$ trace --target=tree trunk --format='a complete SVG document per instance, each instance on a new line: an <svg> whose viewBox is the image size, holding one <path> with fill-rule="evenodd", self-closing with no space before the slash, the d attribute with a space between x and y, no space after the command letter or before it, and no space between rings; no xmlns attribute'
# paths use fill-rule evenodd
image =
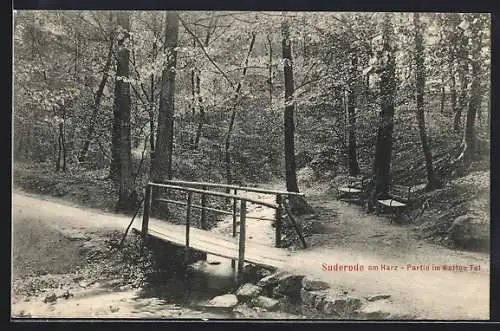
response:
<svg viewBox="0 0 500 331"><path fill-rule="evenodd" d="M201 93L200 83L200 79L199 72L196 76L196 93L198 97L198 103L199 113L198 124L195 136L194 145L194 149L197 149L199 145L199 142L201 138L203 124L204 122L205 112L203 103L203 99Z"/></svg>
<svg viewBox="0 0 500 331"><path fill-rule="evenodd" d="M285 96L284 123L284 141L285 163L285 174L287 191L294 192L299 192L296 174L296 166L294 142L294 133L295 129L294 120L294 88L293 67L293 63L288 21L284 18L281 24L282 42L282 55L284 63L284 74Z"/></svg>
<svg viewBox="0 0 500 331"><path fill-rule="evenodd" d="M456 114L457 110L457 100L456 81L454 67L453 60L450 60L450 100L451 104L452 114ZM458 131L458 127L454 127L454 131Z"/></svg>
<svg viewBox="0 0 500 331"><path fill-rule="evenodd" d="M151 156L150 161L150 174L152 167L152 160L154 156L153 154L155 149L155 108L156 104L155 99L155 91L156 87L155 82L155 75L153 71L150 76L150 95L149 100L150 104L149 111L149 124L150 128L149 133L150 155ZM162 32L156 29L157 25L157 20L155 15L153 23L155 28L154 34L155 39L152 45L152 57L151 62L155 62L158 56L158 44L156 38L157 38L157 34Z"/></svg>
<svg viewBox="0 0 500 331"><path fill-rule="evenodd" d="M124 31L123 36L118 40L117 61L117 76L115 92L115 105L119 123L119 140L118 149L120 169L119 174L119 197L117 205L117 210L128 211L135 209L137 203L137 199L132 176L131 147L130 112L131 108L130 91L130 83L123 81L129 77L129 51L125 44L129 37L130 25L130 20L129 13L125 12L117 13L117 23Z"/></svg>
<svg viewBox="0 0 500 331"><path fill-rule="evenodd" d="M195 68L195 64L194 62L192 63L193 67L190 72L191 94L191 105L192 117L193 121L195 120L196 106L196 82L195 84L196 78ZM192 146L193 149L195 149L195 142L196 138L194 137L195 138L191 138ZM193 37L193 48L197 47L196 46L196 41ZM197 131L194 135L196 136Z"/></svg>
<svg viewBox="0 0 500 331"><path fill-rule="evenodd" d="M269 96L269 100L270 108L272 111L273 105L273 78L272 59L273 55L272 48L272 40L270 34L266 34L268 35L266 36L269 48L269 57L268 72L268 76Z"/></svg>
<svg viewBox="0 0 500 331"><path fill-rule="evenodd" d="M294 93L293 62L289 27L289 23L286 17L283 17L281 24L282 44L282 56L284 64L284 74L285 96L284 113L283 117L284 123L284 142L285 164L285 175L287 191L294 192L299 192L296 174L295 145L295 134L294 111L295 106ZM304 198L293 196L289 198L292 212L297 215L314 213L313 209Z"/></svg>
<svg viewBox="0 0 500 331"><path fill-rule="evenodd" d="M440 113L443 114L444 112L446 95L445 92L445 78L443 73L441 76L440 99Z"/></svg>
<svg viewBox="0 0 500 331"><path fill-rule="evenodd" d="M178 41L179 17L177 11L169 11L166 13L165 44L165 51L168 57L162 72L162 80L157 130L156 146L155 146L151 177L154 182L161 182L172 178L172 161L173 145L174 113L175 81L176 74L177 54L176 48ZM159 212L158 205L156 200L159 196L158 190L154 189L152 194L153 200L153 209Z"/></svg>
<svg viewBox="0 0 500 331"><path fill-rule="evenodd" d="M76 80L79 72L78 68L79 50L79 39L80 37L78 33L76 33L75 36L75 53L74 70L74 74L73 76Z"/></svg>
<svg viewBox="0 0 500 331"><path fill-rule="evenodd" d="M61 137L61 123L57 123L57 136L56 134L57 140L57 145L56 149L57 151L57 155L55 167L55 172L56 172L60 171L61 165L62 148ZM55 106L52 106L52 111L55 119L59 118ZM27 135L27 142L29 143L31 139L30 140L30 135Z"/></svg>
<svg viewBox="0 0 500 331"><path fill-rule="evenodd" d="M472 66L472 78L470 95L462 145L463 147L462 152L458 159L459 160L463 157L464 165L468 166L472 160L477 150L477 140L475 132L475 123L477 112L480 106L481 94L480 84L481 66L481 61L480 56L482 44L481 40L480 19L476 13L472 17L478 20L471 22L470 27L472 47L471 46Z"/></svg>
<svg viewBox="0 0 500 331"><path fill-rule="evenodd" d="M481 108L483 95L481 92L480 95L478 102L477 100L477 103L476 118L481 128L483 121L482 106ZM480 81L479 90L482 90L481 86L481 82Z"/></svg>
<svg viewBox="0 0 500 331"><path fill-rule="evenodd" d="M420 17L419 13L413 13L413 20L415 31L415 57L416 69L415 67L416 75L416 104L417 110L416 114L420 138L423 150L426 165L427 177L428 182L426 188L430 190L442 187L442 183L438 179L434 171L432 153L428 144L425 125L424 100L425 82L424 52L423 45L423 37L422 26L420 22Z"/></svg>
<svg viewBox="0 0 500 331"><path fill-rule="evenodd" d="M357 57L352 51L351 56L351 69L350 75L351 80L348 93L346 94L347 100L347 104L348 134L347 136L348 140L347 144L348 164L348 171L350 176L357 176L360 171L357 159L356 150L356 113L355 109L357 100L356 101L358 87L357 80L358 75L357 68Z"/></svg>
<svg viewBox="0 0 500 331"><path fill-rule="evenodd" d="M190 75L191 89L191 108L193 119L195 115L196 106L195 108L196 99L196 95L195 78L196 77L195 73L195 69L191 69Z"/></svg>
<svg viewBox="0 0 500 331"><path fill-rule="evenodd" d="M155 76L153 72L150 77L150 104L149 115L150 133L149 137L150 147L150 152L154 151L155 147L155 138L154 140L155 126L154 114L155 106ZM156 40L153 44L153 51L152 53L153 61L156 59L157 55L157 45Z"/></svg>
<svg viewBox="0 0 500 331"><path fill-rule="evenodd" d="M492 82L488 81L486 83L488 87L488 91L487 95L488 99L487 108L487 132L491 132L491 98L492 100L491 93L491 83Z"/></svg>
<svg viewBox="0 0 500 331"><path fill-rule="evenodd" d="M273 106L273 49L272 38L270 32L266 36L268 47L268 57L269 55L268 64L268 77L267 82L269 89L268 88L269 96L269 104L270 114L269 129L270 138L276 143L280 143L275 139L279 137L281 128L274 123L277 118L277 113ZM276 151L269 147L267 155L267 158L273 169L275 164L279 163L280 158Z"/></svg>
<svg viewBox="0 0 500 331"><path fill-rule="evenodd" d="M56 164L56 172L60 171L61 167L62 146L62 135L63 127L62 129L62 125L61 121L58 125L58 154Z"/></svg>
<svg viewBox="0 0 500 331"><path fill-rule="evenodd" d="M111 140L111 155L110 172L109 176L113 181L117 182L120 177L120 134L121 130L120 125L121 124L120 119L119 108L117 104L118 99L115 97L114 101L113 110L113 118ZM115 79L115 83L114 94L115 96L119 94L118 83L118 72L116 72Z"/></svg>
<svg viewBox="0 0 500 331"><path fill-rule="evenodd" d="M232 134L235 122L236 112L238 106L239 98L243 81L246 75L248 67L248 62L255 43L256 33L252 31L252 36L247 54L245 58L244 65L242 73L240 80L235 88L231 114L227 132L225 138L225 146L224 155L226 178L226 182L230 185L233 181L231 170L231 156L230 151ZM226 189L226 193L229 193L229 189Z"/></svg>
<svg viewBox="0 0 500 331"><path fill-rule="evenodd" d="M93 106L93 108L89 126L85 141L81 150L78 156L78 162L84 162L87 153L91 142L94 131L96 120L96 118L100 108L100 104L104 89L108 79L109 75L109 71L111 66L113 45L114 41L113 37L110 38L110 43L105 65L104 65L102 77L97 91Z"/></svg>
<svg viewBox="0 0 500 331"><path fill-rule="evenodd" d="M384 18L383 37L383 65L380 76L380 86L381 108L374 163L374 185L375 193L372 199L379 197L386 197L389 190L391 177L390 174L393 138L392 139L394 122L393 121L395 108L394 101L396 89L395 82L395 61L392 46L392 34L393 34L390 14L386 13Z"/></svg>
<svg viewBox="0 0 500 331"><path fill-rule="evenodd" d="M198 120L198 124L195 136L194 145L194 149L197 149L199 147L199 143L201 138L205 115L205 111L203 103L203 99L201 93L201 86L200 88L201 83L200 78L201 73L199 70L196 75L196 92L198 99L199 116ZM215 30L215 26L218 19L212 17L209 24L204 42L204 46L205 48L209 46L210 38L212 34ZM194 113L194 107L193 109L193 115ZM193 96L194 99L194 93Z"/></svg>
<svg viewBox="0 0 500 331"><path fill-rule="evenodd" d="M62 117L63 121L61 122L60 131L61 138L62 156L63 156L62 161L63 161L62 166L62 171L64 172L66 171L67 159L67 150L65 132L66 114L66 110L64 106L62 108Z"/></svg>
<svg viewBox="0 0 500 331"><path fill-rule="evenodd" d="M457 71L456 64L457 58L457 38L456 31L458 30L459 18L458 13L454 13L449 15L446 25L448 29L446 30L452 31L446 33L447 38L448 66L449 71L450 75L450 92L451 114L456 115L458 108L457 100L458 96L457 91L457 79L456 81ZM458 125L454 122L454 130L458 132Z"/></svg>
<svg viewBox="0 0 500 331"><path fill-rule="evenodd" d="M459 99L459 105L455 114L454 123L454 127L455 131L459 131L461 126L462 118L462 110L466 108L467 106L468 82L469 68L467 56L467 46L463 45L464 41L459 42L461 52L460 69L460 83L461 87Z"/></svg>

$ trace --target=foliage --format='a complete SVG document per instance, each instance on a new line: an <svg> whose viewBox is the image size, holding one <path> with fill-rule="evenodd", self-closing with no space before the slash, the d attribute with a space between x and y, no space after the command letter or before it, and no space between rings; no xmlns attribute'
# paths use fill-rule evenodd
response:
<svg viewBox="0 0 500 331"><path fill-rule="evenodd" d="M174 176L187 179L222 180L224 139L229 122L235 85L239 82L250 33L257 32L254 49L249 58L249 69L242 86L230 151L235 179L245 181L265 181L283 175L283 61L281 57L280 25L283 15L275 12L181 12L177 67L175 100ZM111 38L121 34L111 13L98 11L18 11L15 17L14 38L14 158L20 161L53 163L57 159L58 125L63 122L70 169L103 169L109 165L114 87L115 76L113 65L96 118L91 118L92 108ZM294 67L296 115L296 153L299 167L310 166L319 177L332 177L346 170L346 121L343 97L345 90L354 86L359 92L356 123L358 159L362 172L371 172L380 100L375 72L383 57L378 54L383 13L288 13ZM165 20L162 12L132 11L129 49L131 53L131 73L128 79L131 84L132 108L131 120L134 173L138 173L137 183L146 182L149 171L149 140L156 123L163 66L167 56L163 51ZM426 119L432 149L444 141L454 145L461 143L459 135L452 132L454 112L450 111L451 73L458 75L456 62L448 71L448 54L455 61L471 46L467 38L468 25L463 22L461 31L453 21L470 22L469 14L436 14L421 14L425 29ZM410 13L394 13L397 90L393 167L395 172L406 167L404 161L411 154L415 168L421 165L418 133L414 116L414 88L413 33ZM95 121L96 125L86 164L77 164L76 156L84 141L91 121ZM488 15L480 15L484 40L481 54L485 68L490 64ZM194 150L193 143L200 118L201 106L205 112L199 146ZM482 92L489 91L489 70L482 70ZM437 101L443 89L445 94L445 112L440 114ZM200 77L199 96L191 81L192 72ZM352 75L351 56L357 56L357 76ZM486 123L479 122L479 134L486 130Z"/></svg>

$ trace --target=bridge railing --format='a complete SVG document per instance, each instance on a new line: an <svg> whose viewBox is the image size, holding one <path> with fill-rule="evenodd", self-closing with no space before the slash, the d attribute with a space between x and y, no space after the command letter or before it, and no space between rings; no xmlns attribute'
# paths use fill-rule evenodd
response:
<svg viewBox="0 0 500 331"><path fill-rule="evenodd" d="M275 222L275 247L281 247L281 231L283 214L287 213L294 225L305 247L305 241L300 231L296 220L291 213L287 200L292 196L305 196L301 193L272 190L260 188L205 182L193 182L174 180L170 180L162 183L157 183L149 182L146 187L142 229L141 229L144 241L147 234L151 207L152 191L153 187L186 192L186 202L161 198L155 199L160 202L186 206L186 254L188 254L190 244L189 239L191 223L191 209L196 208L201 209L201 228L205 230L205 225L206 211L210 211L219 212L225 214L232 214L232 236L237 238L237 220L239 215L240 220L239 225L239 238L238 271L242 268L245 254L246 228L246 218L252 218L266 220ZM262 217L252 217L246 215L247 202L271 208L275 210L275 215L274 219ZM221 197L232 200L232 212L219 209L213 208L207 206L207 196ZM275 203L271 203L248 197L237 194L242 191L275 195ZM233 190L234 194L208 190L208 188L223 188L227 190ZM201 205L193 205L193 194L199 194L201 198ZM238 200L240 204L240 213L237 212ZM235 263L233 259L232 263L233 267Z"/></svg>

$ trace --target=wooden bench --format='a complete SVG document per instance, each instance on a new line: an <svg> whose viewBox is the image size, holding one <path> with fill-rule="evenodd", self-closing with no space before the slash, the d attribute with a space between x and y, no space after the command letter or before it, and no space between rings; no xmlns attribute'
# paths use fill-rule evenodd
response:
<svg viewBox="0 0 500 331"><path fill-rule="evenodd" d="M405 213L411 223L411 217L408 213L408 208L411 203L411 196L412 186L395 185L391 185L388 196L384 199L376 199L376 213L378 216L381 212L388 211L392 212L398 217ZM393 221L393 217L390 220L391 224Z"/></svg>
<svg viewBox="0 0 500 331"><path fill-rule="evenodd" d="M339 200L344 197L347 198L355 198L356 200L361 201L367 179L367 178L359 176L360 177L349 177L346 183L337 187L337 193L336 197L338 201Z"/></svg>

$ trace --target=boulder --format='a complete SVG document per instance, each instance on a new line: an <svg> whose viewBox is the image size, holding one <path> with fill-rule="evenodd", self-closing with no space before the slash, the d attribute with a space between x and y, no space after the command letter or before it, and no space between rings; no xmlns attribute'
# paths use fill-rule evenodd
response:
<svg viewBox="0 0 500 331"><path fill-rule="evenodd" d="M258 319L259 317L258 312L254 309L245 304L240 304L233 308L233 313L236 318L251 319Z"/></svg>
<svg viewBox="0 0 500 331"><path fill-rule="evenodd" d="M51 303L57 301L57 297L58 298L56 294L55 293L51 293L53 294L47 295L44 299L44 303Z"/></svg>
<svg viewBox="0 0 500 331"><path fill-rule="evenodd" d="M271 271L265 268L256 265L250 264L246 264L243 269L241 277L244 282L252 282L252 283L258 280L267 276L271 275L272 273Z"/></svg>
<svg viewBox="0 0 500 331"><path fill-rule="evenodd" d="M334 315L339 316L343 318L349 318L361 307L362 303L360 299L355 297L348 296L344 297L336 297L327 296L323 300L321 311L328 315Z"/></svg>
<svg viewBox="0 0 500 331"><path fill-rule="evenodd" d="M236 295L239 301L243 302L248 301L258 296L259 296L262 291L262 288L253 284L249 283L247 283L243 285L237 290Z"/></svg>
<svg viewBox="0 0 500 331"><path fill-rule="evenodd" d="M72 293L67 289L62 293L60 293L56 296L59 298L63 298L67 300L68 299L71 297L74 297L73 293Z"/></svg>
<svg viewBox="0 0 500 331"><path fill-rule="evenodd" d="M373 295L365 298L369 301L371 302L381 300L388 299L392 296L388 294L380 294L376 295Z"/></svg>
<svg viewBox="0 0 500 331"><path fill-rule="evenodd" d="M235 307L238 303L238 300L235 294L225 294L225 295L217 296L210 300L207 306L207 307L218 308L231 308Z"/></svg>
<svg viewBox="0 0 500 331"><path fill-rule="evenodd" d="M387 300L376 300L378 301L369 302L361 307L356 313L356 319L371 319L375 320L386 319L390 319L394 318L393 315L396 316L402 315L391 302Z"/></svg>
<svg viewBox="0 0 500 331"><path fill-rule="evenodd" d="M314 300L314 308L318 310L322 310L323 304L324 306L325 299L328 295L326 292L325 295L321 294L322 295L317 295Z"/></svg>
<svg viewBox="0 0 500 331"><path fill-rule="evenodd" d="M298 275L286 274L279 277L277 282L277 286L274 288L273 293L276 297L287 296L294 298L300 298L302 286L302 281L304 277L303 275Z"/></svg>
<svg viewBox="0 0 500 331"><path fill-rule="evenodd" d="M306 290L310 291L323 290L327 289L330 287L328 283L312 277L307 276L302 279L302 287Z"/></svg>
<svg viewBox="0 0 500 331"><path fill-rule="evenodd" d="M306 290L303 287L301 290L301 299L303 303L303 304L311 306L314 302L315 297L316 297L314 292Z"/></svg>
<svg viewBox="0 0 500 331"><path fill-rule="evenodd" d="M260 279L258 283L257 284L258 286L266 288L268 287L272 287L278 284L279 278L282 276L287 274L279 270L279 272L276 272L264 277L265 278Z"/></svg>
<svg viewBox="0 0 500 331"><path fill-rule="evenodd" d="M489 243L490 226L486 221L479 219L472 215L462 215L455 219L447 232L448 238L450 240L458 246L465 248L474 249L488 247Z"/></svg>
<svg viewBox="0 0 500 331"><path fill-rule="evenodd" d="M263 308L269 311L275 311L279 309L279 302L278 300L263 296L258 296L251 301L253 305L258 307Z"/></svg>
<svg viewBox="0 0 500 331"><path fill-rule="evenodd" d="M111 312L114 313L119 311L120 309L121 308L115 305L110 305L109 307Z"/></svg>
<svg viewBox="0 0 500 331"><path fill-rule="evenodd" d="M308 306L314 308L318 309L326 296L328 295L328 292L324 291L310 291L303 288L301 290L301 299L303 304Z"/></svg>

